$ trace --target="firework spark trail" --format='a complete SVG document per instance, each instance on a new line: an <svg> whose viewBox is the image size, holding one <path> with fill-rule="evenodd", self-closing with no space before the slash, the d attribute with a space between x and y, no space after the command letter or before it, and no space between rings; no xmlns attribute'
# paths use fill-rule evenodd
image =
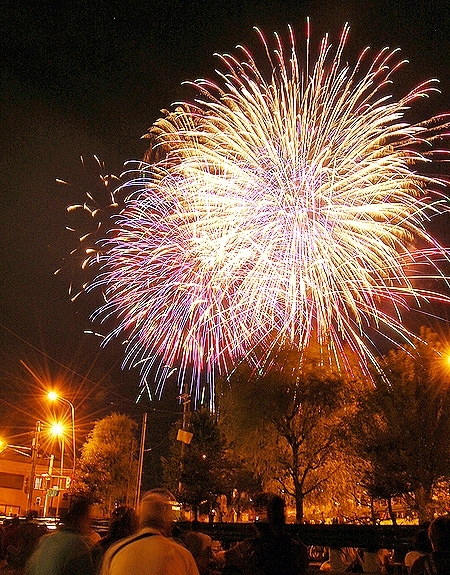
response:
<svg viewBox="0 0 450 575"><path fill-rule="evenodd" d="M212 375L217 368L221 372L246 357L258 364L274 345L306 346L313 335L340 355L346 344L359 356L362 366L375 361L367 327L388 335L395 332L407 341L414 337L402 324L402 313L431 300L448 300L444 294L420 290L416 283L418 265L430 264L429 276L440 275L435 256L447 258L446 250L425 230L426 220L448 209L439 180L413 172L414 165L429 161L430 149L423 148L444 132L446 117L411 126L403 116L413 101L436 91L436 81L426 82L395 102L386 90L402 61L396 61L397 50L384 49L366 65L368 50L364 50L353 69L341 61L349 29L346 25L335 51L325 36L316 62L311 66L308 54L302 71L291 31L288 55L276 35L276 49L272 54L263 35L259 33L271 66L271 75L265 78L249 52L242 47L243 61L231 55L219 56L226 71L218 73L218 83L203 79L190 83L199 95L193 103L182 103L150 128L152 162L141 163L127 175L125 207L90 260L101 265L97 276L88 289L103 289L106 303L93 314L94 320L115 317L119 322L104 342L120 334L127 334L126 366L140 364L143 380L158 365L160 382L171 367L177 365L180 381L191 371L193 389L199 384L201 374Z"/></svg>

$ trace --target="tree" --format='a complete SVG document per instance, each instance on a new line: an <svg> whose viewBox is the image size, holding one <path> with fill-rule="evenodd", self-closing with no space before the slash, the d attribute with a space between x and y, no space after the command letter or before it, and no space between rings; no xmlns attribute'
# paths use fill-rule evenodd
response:
<svg viewBox="0 0 450 575"><path fill-rule="evenodd" d="M169 458L163 458L164 484L170 489L178 493L179 500L192 508L196 517L200 504L207 501L211 505L213 500L220 494L231 494L232 490L241 486L239 482L244 472L242 463L233 457L232 451L228 448L223 434L215 417L205 409L191 413L189 419L189 430L193 435L191 443L183 448L181 442L176 440L178 430L182 422L175 423L170 435L172 441Z"/></svg>
<svg viewBox="0 0 450 575"><path fill-rule="evenodd" d="M359 454L370 462L371 470L366 479L366 485L373 495L388 499L401 493L410 507L417 513L421 522L433 516L433 487L450 476L450 392L447 359L444 346L435 332L423 327L420 332L421 344L391 351L384 357L388 381L380 378L375 388L367 392L360 403L360 408L353 425L355 431L353 444Z"/></svg>
<svg viewBox="0 0 450 575"><path fill-rule="evenodd" d="M137 425L128 415L114 413L96 422L86 441L82 448L82 454L78 464L78 470L72 490L89 493L95 502L98 502L105 513L109 512L114 504L127 502L133 499L136 483L137 457L136 449L137 443L134 435Z"/></svg>
<svg viewBox="0 0 450 575"><path fill-rule="evenodd" d="M230 386L224 391L221 403L222 418L233 444L249 461L267 487L274 478L283 492L293 497L295 501L297 522L303 520L305 497L321 490L326 482L338 471L341 461L337 454L345 438L346 421L351 405L345 401L346 393L350 391L342 374L332 367L319 347L311 347L302 354L295 350L278 351L269 360L269 367L261 374L255 373L247 366L242 366L236 370L230 379Z"/></svg>

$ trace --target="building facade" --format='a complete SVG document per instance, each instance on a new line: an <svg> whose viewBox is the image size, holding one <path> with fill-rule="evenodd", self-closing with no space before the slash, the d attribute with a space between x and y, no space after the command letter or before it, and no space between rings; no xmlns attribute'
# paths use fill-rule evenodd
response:
<svg viewBox="0 0 450 575"><path fill-rule="evenodd" d="M0 455L0 515L9 516L23 516L28 509L37 512L38 516L55 516L63 514L68 507L68 496L67 491L70 484L70 478L65 470L57 472L59 461L55 461L53 455L37 458L35 463L33 489L30 502L30 479L32 472L32 464L31 457L25 453L7 448Z"/></svg>

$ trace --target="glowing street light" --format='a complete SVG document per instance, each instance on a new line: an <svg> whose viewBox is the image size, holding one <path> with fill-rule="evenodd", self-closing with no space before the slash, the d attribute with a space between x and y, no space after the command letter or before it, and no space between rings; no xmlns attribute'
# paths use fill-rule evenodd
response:
<svg viewBox="0 0 450 575"><path fill-rule="evenodd" d="M56 422L51 426L50 430L51 434L55 436L60 438L61 444L60 472L60 476L58 480L58 501L56 513L59 514L60 505L61 501L61 494L63 489L65 485L64 468L64 425L58 422Z"/></svg>
<svg viewBox="0 0 450 575"><path fill-rule="evenodd" d="M63 397L59 395L53 390L48 392L47 397L50 401L61 401L69 405L71 409L72 425L72 452L73 458L72 481L75 475L76 461L76 447L75 424L75 410L74 405L70 401Z"/></svg>
<svg viewBox="0 0 450 575"><path fill-rule="evenodd" d="M52 425L50 430L52 435L59 437L61 441L61 449L60 470L60 475L63 476L64 464L64 425L58 422Z"/></svg>

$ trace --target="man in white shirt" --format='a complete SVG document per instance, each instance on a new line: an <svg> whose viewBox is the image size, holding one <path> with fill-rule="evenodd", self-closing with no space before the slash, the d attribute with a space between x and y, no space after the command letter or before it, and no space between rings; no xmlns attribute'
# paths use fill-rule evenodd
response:
<svg viewBox="0 0 450 575"><path fill-rule="evenodd" d="M142 498L139 511L139 516L141 528L137 533L118 542L108 549L102 562L101 575L199 575L195 560L190 552L170 538L175 516L173 511L171 498L162 492L154 492L150 491Z"/></svg>

